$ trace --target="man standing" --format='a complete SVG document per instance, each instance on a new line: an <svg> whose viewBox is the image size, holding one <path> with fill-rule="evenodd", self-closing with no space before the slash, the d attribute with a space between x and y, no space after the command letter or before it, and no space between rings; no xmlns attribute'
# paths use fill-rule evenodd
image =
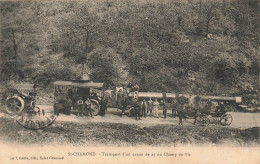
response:
<svg viewBox="0 0 260 164"><path fill-rule="evenodd" d="M213 105L213 104L210 98L208 98L208 100L204 108L203 109L203 114L209 115L210 113L214 112Z"/></svg>
<svg viewBox="0 0 260 164"><path fill-rule="evenodd" d="M87 112L87 115L91 114L90 115L92 118L93 116L92 115L91 104L90 100L88 97L85 103L85 108Z"/></svg>
<svg viewBox="0 0 260 164"><path fill-rule="evenodd" d="M153 103L153 107L154 117L159 118L158 112L159 108L159 103L156 98L155 101Z"/></svg>
<svg viewBox="0 0 260 164"><path fill-rule="evenodd" d="M70 115L71 112L72 102L70 97L66 97L65 104L65 111L67 115Z"/></svg>
<svg viewBox="0 0 260 164"><path fill-rule="evenodd" d="M194 114L194 125L195 125L197 120L198 114L199 111L200 113L201 109L201 97L200 96L196 96L194 99L194 112L193 110Z"/></svg>
<svg viewBox="0 0 260 164"><path fill-rule="evenodd" d="M93 99L99 100L98 99L98 98L97 94L93 89L90 97Z"/></svg>
<svg viewBox="0 0 260 164"><path fill-rule="evenodd" d="M63 105L57 100L55 100L54 105L54 114L58 116L59 116L59 111L63 109Z"/></svg>
<svg viewBox="0 0 260 164"><path fill-rule="evenodd" d="M140 107L139 103L137 99L134 99L133 102L133 106L135 111L136 119L137 121L138 119L141 120L140 117L140 115L141 111L139 110L141 110Z"/></svg>
<svg viewBox="0 0 260 164"><path fill-rule="evenodd" d="M99 115L104 116L107 110L107 102L104 97L103 99L102 97L100 104L100 110Z"/></svg>
<svg viewBox="0 0 260 164"><path fill-rule="evenodd" d="M143 101L141 103L141 113L142 117L146 117L147 104L144 98Z"/></svg>
<svg viewBox="0 0 260 164"><path fill-rule="evenodd" d="M117 92L117 108L122 109L122 104L121 104L123 100L124 97L123 92L121 89Z"/></svg>
<svg viewBox="0 0 260 164"><path fill-rule="evenodd" d="M181 104L180 107L180 109L178 111L179 121L179 125L182 125L183 124L182 119L183 119L185 114L184 113L185 108L185 104Z"/></svg>
<svg viewBox="0 0 260 164"><path fill-rule="evenodd" d="M164 120L165 119L167 118L167 108L165 102L166 101L162 101L161 105L163 109Z"/></svg>
<svg viewBox="0 0 260 164"><path fill-rule="evenodd" d="M133 85L134 97L137 98L138 97L139 89L139 87L137 83L135 83L134 87Z"/></svg>
<svg viewBox="0 0 260 164"><path fill-rule="evenodd" d="M182 96L180 97L178 97L177 101L180 107L180 108L177 109L179 120L179 125L182 125L183 124L182 120L185 116L185 104L186 104L188 99L186 97Z"/></svg>
<svg viewBox="0 0 260 164"><path fill-rule="evenodd" d="M81 117L83 117L83 111L84 105L83 101L81 97L80 96L78 102L77 100L78 112L78 118L81 114Z"/></svg>
<svg viewBox="0 0 260 164"><path fill-rule="evenodd" d="M127 107L128 103L127 105L127 98L125 97L122 101L122 115L125 115L125 111Z"/></svg>
<svg viewBox="0 0 260 164"><path fill-rule="evenodd" d="M176 116L176 113L178 108L178 104L176 99L173 99L171 103L172 117L173 118L177 117Z"/></svg>
<svg viewBox="0 0 260 164"><path fill-rule="evenodd" d="M127 88L129 91L130 92L134 91L132 90L133 88L133 85L130 81L128 85L127 84Z"/></svg>
<svg viewBox="0 0 260 164"><path fill-rule="evenodd" d="M150 116L152 116L153 108L153 102L151 98L150 98L148 102L147 101L148 106L147 111L147 116L150 111L149 117Z"/></svg>

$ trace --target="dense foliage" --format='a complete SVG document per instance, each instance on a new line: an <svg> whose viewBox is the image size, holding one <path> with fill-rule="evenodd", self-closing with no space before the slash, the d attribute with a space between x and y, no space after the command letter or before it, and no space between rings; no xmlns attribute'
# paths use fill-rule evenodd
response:
<svg viewBox="0 0 260 164"><path fill-rule="evenodd" d="M99 1L34 2L30 1L24 2L0 2L1 16L1 81L4 85L12 81L23 81L27 80L38 83L44 87L49 85L56 80L68 80L80 74L82 70L91 73L95 81L105 82L107 85L112 84L119 85L134 81L140 84L141 90L148 91L170 91L182 93L197 93L202 92L215 95L226 94L238 94L249 89L257 89L259 70L258 56L259 30L259 4L240 0L166 0L162 1L150 0L135 1L131 0L97 0Z"/></svg>

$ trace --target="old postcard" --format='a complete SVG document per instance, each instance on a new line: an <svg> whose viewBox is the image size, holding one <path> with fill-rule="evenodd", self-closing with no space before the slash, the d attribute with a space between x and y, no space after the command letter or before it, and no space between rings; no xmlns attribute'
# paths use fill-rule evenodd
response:
<svg viewBox="0 0 260 164"><path fill-rule="evenodd" d="M0 163L112 163L187 163L206 164L221 163L234 164L241 163L260 164L260 147L259 42L259 5L258 1L232 0L107 0L57 1L47 0L45 1L0 1L1 53L0 60Z"/></svg>

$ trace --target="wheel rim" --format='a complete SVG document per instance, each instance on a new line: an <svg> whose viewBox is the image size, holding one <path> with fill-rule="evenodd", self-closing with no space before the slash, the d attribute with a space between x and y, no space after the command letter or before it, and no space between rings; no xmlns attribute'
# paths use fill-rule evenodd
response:
<svg viewBox="0 0 260 164"><path fill-rule="evenodd" d="M93 103L91 103L91 107L92 113L93 115L97 115L99 112L99 106L97 104Z"/></svg>
<svg viewBox="0 0 260 164"><path fill-rule="evenodd" d="M222 115L220 120L220 124L224 126L229 126L232 122L233 119L231 115L229 114L226 114Z"/></svg>
<svg viewBox="0 0 260 164"><path fill-rule="evenodd" d="M206 126L208 126L210 122L209 118L205 116L204 116L202 117L201 117L199 121L201 125Z"/></svg>
<svg viewBox="0 0 260 164"><path fill-rule="evenodd" d="M99 104L97 101L98 100L90 99L91 104L91 108L92 114L93 116L98 115L100 109Z"/></svg>
<svg viewBox="0 0 260 164"><path fill-rule="evenodd" d="M204 126L208 126L210 122L209 118L205 116L203 119L203 124Z"/></svg>
<svg viewBox="0 0 260 164"><path fill-rule="evenodd" d="M8 109L12 112L18 113L22 111L23 105L22 107L22 102L18 101L20 100L15 98L10 98L12 99L7 100L7 105Z"/></svg>

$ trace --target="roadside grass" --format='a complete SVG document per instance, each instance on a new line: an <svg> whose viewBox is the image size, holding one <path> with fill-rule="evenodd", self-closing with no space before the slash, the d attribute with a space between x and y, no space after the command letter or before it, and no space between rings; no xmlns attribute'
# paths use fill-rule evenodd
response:
<svg viewBox="0 0 260 164"><path fill-rule="evenodd" d="M10 118L0 117L0 134L1 132L0 140L11 142L16 142L20 144L38 144L42 145L55 144L62 145L85 146L182 146L189 145L193 146L216 145L248 146L253 146L260 145L259 133L260 134L259 128L252 128L243 130L227 127L211 127L189 126L167 125L159 125L146 127L142 127L133 124L107 123L90 123L84 124L65 122L56 122L51 126L41 130L28 130L19 125L14 119Z"/></svg>

